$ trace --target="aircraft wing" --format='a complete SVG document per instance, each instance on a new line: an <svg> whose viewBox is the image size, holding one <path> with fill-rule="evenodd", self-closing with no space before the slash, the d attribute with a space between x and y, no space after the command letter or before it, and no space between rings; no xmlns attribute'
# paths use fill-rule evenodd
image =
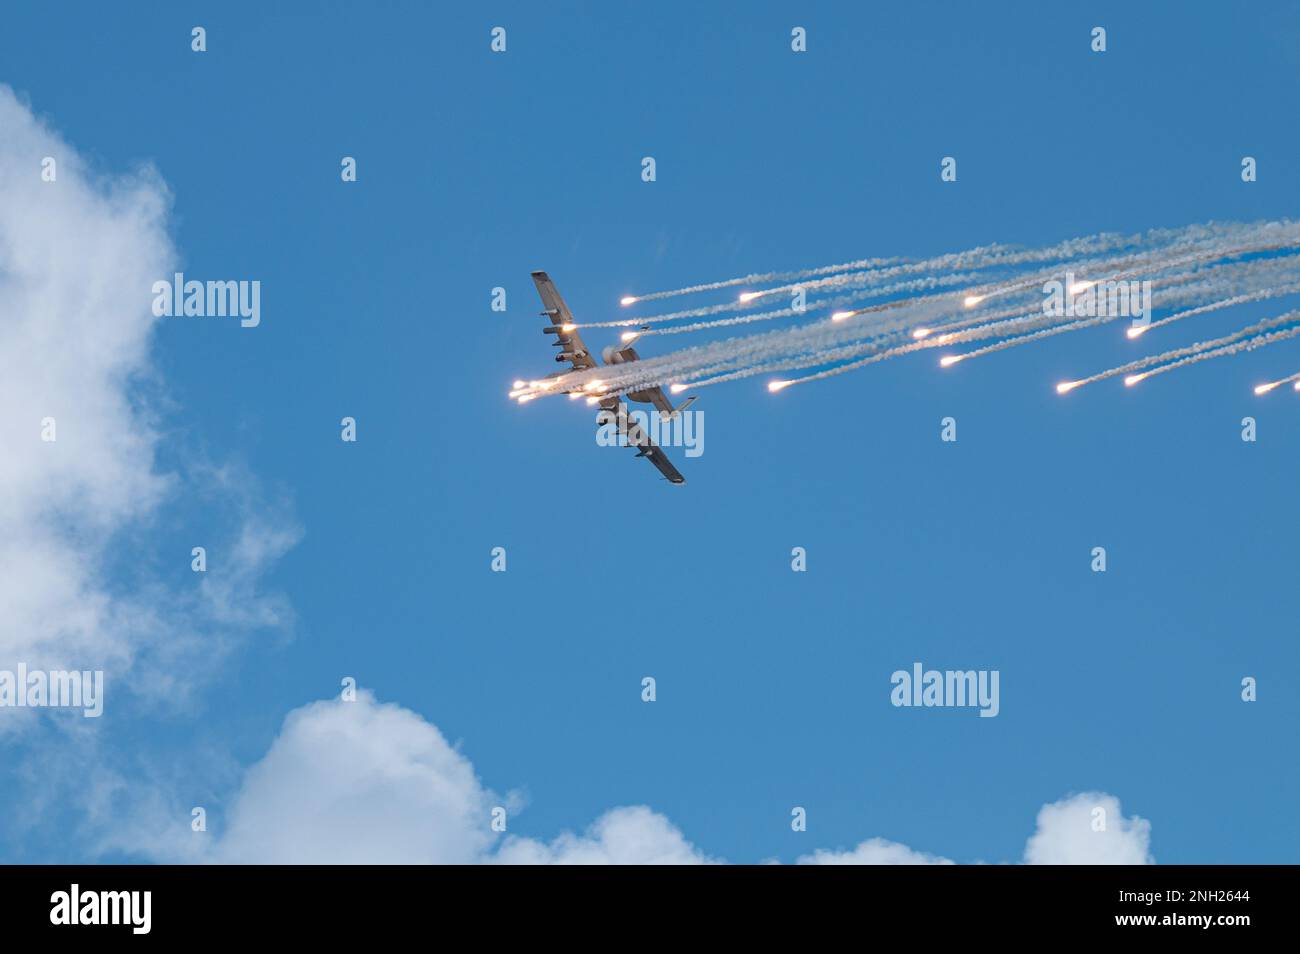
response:
<svg viewBox="0 0 1300 954"><path fill-rule="evenodd" d="M663 392L662 388L657 385L647 391L648 399L661 413L665 417L672 414L674 410L672 403Z"/></svg>
<svg viewBox="0 0 1300 954"><path fill-rule="evenodd" d="M543 332L556 335L555 344L561 349L556 358L556 362L569 360L574 370L579 370L598 367L598 363L588 350L576 329L564 331L564 327L576 323L572 314L550 278L545 271L534 271L532 276L544 306L544 314L550 322Z"/></svg>
<svg viewBox="0 0 1300 954"><path fill-rule="evenodd" d="M638 447L637 457L646 457L671 484L685 484L685 479L676 468L663 450L655 444L640 426L626 414L626 406L616 398L611 398L599 403L604 411L618 415L620 433L624 435L629 446Z"/></svg>

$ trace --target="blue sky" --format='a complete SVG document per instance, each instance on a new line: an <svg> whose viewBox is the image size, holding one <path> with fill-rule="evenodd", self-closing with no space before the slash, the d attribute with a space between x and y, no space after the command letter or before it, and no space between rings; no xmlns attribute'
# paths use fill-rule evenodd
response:
<svg viewBox="0 0 1300 954"><path fill-rule="evenodd" d="M158 468L183 467L194 452L237 462L303 533L259 584L292 604L294 624L252 637L174 711L126 706L95 727L120 764L180 764L217 797L268 750L289 711L335 694L344 675L440 727L492 789L527 793L510 830L547 840L618 805L650 805L708 854L736 861L782 860L879 836L962 861L1018 860L1039 807L1074 792L1107 791L1151 824L1151 851L1160 863L1297 862L1295 567L1297 397L1253 398L1249 385L1300 369L1295 343L1205 365L1134 390L1105 385L1059 400L1050 385L1127 359L1133 346L1108 330L1063 336L942 374L925 353L772 397L757 379L705 390L706 454L677 461L689 483L671 489L629 454L595 447L589 409L507 401L509 380L553 371L528 272L546 268L581 321L616 317L618 296L763 271L890 255L928 256L998 241L1037 246L1088 233L1296 215L1300 135L1284 106L1294 99L1300 17L1290 5L1240 11L1180 4L818 6L758 2L645 8L329 4L309 15L238 3L207 10L87 5L56 28L37 4L6 10L0 76L100 169L117 173L152 162L173 193L171 235L188 275L262 281L262 325L162 321L152 352L168 398ZM122 540L118 558L187 585L190 546L223 527L224 511L186 495ZM935 668L1001 670L1001 715L892 708L889 675L919 660ZM80 860L53 809L0 841L8 860ZM10 740L11 767L42 758L43 740ZM1180 341L1243 323L1224 314L1177 333ZM3 785L0 815L15 813L31 796ZM939 182L939 159L958 157L958 183ZM359 182L340 182L340 157L357 157ZM507 547L509 572L489 572L491 547ZM940 443L939 420L957 417L959 442ZM189 29L206 26L209 52L190 52ZM489 53L489 29L508 29L507 53ZM1259 181L1241 182L1241 156L1258 157ZM1107 547L1109 572L1089 572L1092 547ZM1088 50L1092 26L1108 28L1107 53ZM808 549L809 572L790 572L791 547ZM1239 700L1242 677L1259 679L1259 702ZM1258 442L1239 439L1243 415L1258 417ZM357 418L358 442L338 440L343 415ZM808 29L808 53L790 53L794 25ZM658 702L639 701L644 675L657 678ZM794 805L808 808L808 832L790 831ZM492 287L507 288L508 312L489 310ZM643 155L657 158L657 182L640 181Z"/></svg>

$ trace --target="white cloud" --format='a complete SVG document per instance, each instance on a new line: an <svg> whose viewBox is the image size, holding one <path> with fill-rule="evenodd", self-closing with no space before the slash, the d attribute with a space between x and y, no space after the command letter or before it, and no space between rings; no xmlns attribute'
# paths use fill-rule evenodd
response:
<svg viewBox="0 0 1300 954"><path fill-rule="evenodd" d="M277 625L287 618L285 605L254 595L257 575L296 540L295 532L268 516L249 483L221 496L216 505L235 510L235 541L205 541L214 551L208 576L192 586L162 586L157 564L188 565L188 549L168 556L132 550L131 534L154 529L167 508L201 483L205 492L219 486L223 469L199 468L183 475L163 473L155 462L163 437L157 407L162 401L149 353L157 320L152 313L152 283L171 274L177 258L167 231L171 195L159 175L148 167L120 177L100 175L6 86L0 86L0 409L0 604L0 668L105 669L109 711L126 689L155 699L177 695L250 625ZM30 723L34 712L7 708L0 712L0 734ZM44 420L53 419L55 441L42 440ZM47 156L55 161L53 182L41 177Z"/></svg>
<svg viewBox="0 0 1300 954"><path fill-rule="evenodd" d="M212 859L225 862L341 863L375 861L390 863L463 863L478 860L494 839L489 826L493 797L478 781L471 763L448 743L437 728L412 712L395 705L377 703L369 693L361 692L355 702L317 702L291 712L266 756L248 772L229 812L229 822Z"/></svg>
<svg viewBox="0 0 1300 954"><path fill-rule="evenodd" d="M1067 864L1095 864L1138 865L1155 863L1149 854L1150 822L1137 816L1126 818L1116 797L1105 793L1092 792L1072 795L1042 807L1038 813L1036 829L1025 846L1024 863L1034 865ZM954 864L951 860L917 851L898 843L874 837L847 851L820 850L797 859L800 864L860 864L877 865Z"/></svg>
<svg viewBox="0 0 1300 954"><path fill-rule="evenodd" d="M406 708L377 702L371 693L361 690L353 703L337 700L312 703L290 713L266 755L247 772L218 833L194 833L174 820L165 842L137 824L126 837L118 837L109 847L150 846L165 858L233 863L466 863L542 864L699 863L707 861L666 818L642 806L615 809L602 816L583 835L563 834L550 843L496 833L492 829L492 808L516 802L496 796L479 781L469 760L451 746L436 727ZM148 798L150 818L188 819L188 810L179 805L160 811L156 797Z"/></svg>
<svg viewBox="0 0 1300 954"><path fill-rule="evenodd" d="M127 521L150 511L166 493L166 480L151 469L157 432L130 399L128 385L146 367L152 317L146 295L151 282L170 267L174 254L164 227L170 198L161 182L149 170L114 180L93 180L74 150L39 122L6 86L0 88L0 316L0 447L0 565L7 567L0 579L0 653L34 663L75 663L88 655L105 662L129 656L129 648L112 626L113 602L94 580L106 538ZM41 181L42 159L55 158L57 181ZM42 441L41 421L54 418L57 441Z"/></svg>
<svg viewBox="0 0 1300 954"><path fill-rule="evenodd" d="M834 851L819 849L810 855L800 856L797 864L832 865L950 865L956 863L948 859L913 850L905 845L879 838L874 838L862 842L850 851Z"/></svg>
<svg viewBox="0 0 1300 954"><path fill-rule="evenodd" d="M701 864L712 863L668 819L645 806L631 806L612 809L604 814L581 835L564 833L549 844L526 838L509 838L501 847L493 860L506 864L554 864L558 865L591 864Z"/></svg>
<svg viewBox="0 0 1300 954"><path fill-rule="evenodd" d="M152 797L151 818L172 817L171 834L132 832L118 839L115 847L151 846L150 854L163 860L203 860L236 863L438 863L561 864L717 864L666 817L645 806L616 807L604 813L580 834L568 831L549 841L492 832L492 808L516 800L495 795L478 779L472 764L421 716L397 705L378 703L370 692L360 691L355 702L321 701L291 712L266 755L247 771L227 811L210 814L211 832L194 834L180 820L188 821L188 809L178 805L161 812ZM1025 854L1028 863L1142 863L1147 857L1148 823L1138 818L1124 819L1115 797L1096 793L1074 796L1044 807ZM800 864L949 865L954 861L876 837L845 851L818 850L797 859ZM1109 824L1106 832L1092 832L1092 808L1104 807ZM516 826L513 809L507 819L512 833Z"/></svg>
<svg viewBox="0 0 1300 954"><path fill-rule="evenodd" d="M1036 830L1026 844L1024 859L1027 864L1084 864L1141 865L1155 863L1149 852L1150 822L1140 817L1124 818L1118 798L1112 795L1096 792L1073 795L1042 807L1038 814Z"/></svg>

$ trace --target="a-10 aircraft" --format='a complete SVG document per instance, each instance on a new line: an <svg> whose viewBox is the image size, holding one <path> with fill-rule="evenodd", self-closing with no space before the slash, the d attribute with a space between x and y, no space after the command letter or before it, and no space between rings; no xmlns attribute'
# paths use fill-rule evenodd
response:
<svg viewBox="0 0 1300 954"><path fill-rule="evenodd" d="M553 345L561 349L554 359L558 362L569 361L574 371L600 367L576 331L574 318L546 271L534 271L532 277L545 307L542 313L550 322L542 331L556 337ZM602 412L597 418L608 421L611 414L626 445L638 448L637 457L645 457L673 484L682 485L686 481L664 452L626 412L626 407L618 396L597 399ZM691 396L675 409L659 385L628 392L626 397L633 401L652 404L666 420L688 408L696 399ZM608 347L601 353L606 365L616 365L639 360L639 356L630 343L619 347ZM567 373L562 371L547 376L554 377Z"/></svg>

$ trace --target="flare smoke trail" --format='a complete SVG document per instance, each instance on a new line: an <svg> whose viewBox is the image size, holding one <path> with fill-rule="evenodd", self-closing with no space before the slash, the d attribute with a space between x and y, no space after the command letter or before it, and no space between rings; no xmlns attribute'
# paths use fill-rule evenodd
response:
<svg viewBox="0 0 1300 954"><path fill-rule="evenodd" d="M1254 350L1284 340L1291 339L1300 334L1300 326L1294 326L1287 329L1257 336L1220 348L1197 352L1187 357L1142 373L1126 380L1126 384L1132 383L1172 371L1178 368L1216 358ZM1289 313L1286 317L1293 321L1300 319L1300 311Z"/></svg>
<svg viewBox="0 0 1300 954"><path fill-rule="evenodd" d="M630 304L712 291L748 284L758 284L774 281L784 281L830 274L842 271L868 269L896 264L905 261L899 258L875 258L793 271L760 273L680 288L638 295L629 295L623 302Z"/></svg>
<svg viewBox="0 0 1300 954"><path fill-rule="evenodd" d="M978 273L963 273L952 275L917 279L892 285L876 290L870 296L850 295L815 302L800 311L792 307L783 309L656 330L657 335L669 335L687 333L715 328L754 323L803 314L813 311L831 309L856 303L867 297L875 297L909 291L925 290L954 285L968 286L978 279ZM870 311L894 307L907 303L903 301L887 303L869 308L852 309L855 315Z"/></svg>
<svg viewBox="0 0 1300 954"><path fill-rule="evenodd" d="M1145 282L1160 290L1156 308L1175 312L1146 326L1147 330L1204 313L1300 292L1300 223L1284 221L1247 224L1207 224L1130 236L1105 235L1071 240L1038 251L989 246L903 265L889 265L866 272L832 276L846 294L809 305L826 309L872 297L904 296L838 313L836 321L823 316L791 326L711 341L633 362L563 373L512 391L522 400L580 390L611 396L655 385L702 386L778 370L816 369L799 383L835 376L890 357L956 342L1003 339L956 358L962 360L1113 320L1118 282ZM1146 359L1144 368L1235 345L1274 326L1255 325L1224 338ZM654 331L658 334L706 330L796 315L793 309L778 309ZM1067 299L1107 311L1055 314L1042 308L1050 280L1060 292L1065 275L1074 275ZM614 327L743 310L733 303L597 326ZM954 271L955 266L981 265L999 276ZM1283 334L1250 347L1290 337ZM982 282L973 288L964 285L967 280Z"/></svg>
<svg viewBox="0 0 1300 954"><path fill-rule="evenodd" d="M991 354L1059 334L1094 326L1114 320L1110 316L1080 320L1015 337L970 351L949 356L948 363L953 364Z"/></svg>
<svg viewBox="0 0 1300 954"><path fill-rule="evenodd" d="M1267 393L1276 388L1286 384L1296 382L1296 389L1300 391L1300 372L1297 372L1284 378L1258 386L1254 388L1254 394L1261 395Z"/></svg>
<svg viewBox="0 0 1300 954"><path fill-rule="evenodd" d="M897 347L920 330L911 311L885 325L875 324L864 330L873 336L868 340L808 349L804 353L775 360L763 360L745 352L738 352L713 362L680 368L677 381L689 380L693 388L754 376L762 373L793 370L869 356L862 360L821 371L789 383L804 383L836 376L882 360L881 352L887 350L883 357L892 357L931 347L1016 334L1038 328L1045 324L1073 330L1115 320L1115 316L1103 316L1098 320L1078 321L1044 314L1041 310L1025 313L1022 306L955 322L935 324L930 339L913 346ZM1242 279L1236 272L1244 267L1238 264L1217 280L1197 282L1171 287L1162 293L1162 299L1171 304L1217 295L1236 286ZM1244 266L1246 277L1270 274L1261 262ZM860 338L864 335L846 331L841 337ZM636 388L617 384L619 394ZM1167 280L1175 281L1197 273L1187 273ZM684 354L706 349L689 349ZM882 309L896 303L874 307ZM1027 336L1013 341L1031 340Z"/></svg>
<svg viewBox="0 0 1300 954"><path fill-rule="evenodd" d="M630 327L703 317L759 307L767 295L800 287L806 291L828 288L857 291L823 304L845 304L890 293L876 286L881 282L926 270L946 271L959 266L988 269L1002 266L1061 260L1063 252L1131 247L1140 237L1104 235L1070 240L1046 250L1017 252L990 256L987 249L981 248L905 265L766 290L745 301L732 301L638 318L577 324L579 328ZM1229 253L1224 251L1223 236L1243 235L1241 226L1193 226L1175 242L1173 232L1150 232L1160 240L1156 247L1121 256L1084 258L973 288L970 296L980 300L1028 291L1068 269L1077 274L1104 274L1115 280L1139 272L1151 273L1177 265L1209 261L1227 254L1248 254L1288 247L1296 243L1293 235L1288 242L1274 242L1279 233L1269 225L1258 228L1256 243L1242 242ZM796 314L793 310L782 309L782 315Z"/></svg>
<svg viewBox="0 0 1300 954"><path fill-rule="evenodd" d="M1179 367L1191 362L1183 359L1193 358L1206 352L1233 346L1248 337L1296 321L1300 312L1292 311L1280 316L1262 320L1223 337L1209 341L1197 343L1139 359L1069 383L1072 389L1134 371L1138 371L1168 362L1174 362L1173 367Z"/></svg>
<svg viewBox="0 0 1300 954"><path fill-rule="evenodd" d="M998 352L1059 334L1112 322L1121 317L1116 315L1090 317L1015 337L971 351L951 356L950 364ZM1267 299L1300 292L1300 283L1264 289L1254 293L1224 299L1174 314L1163 320L1146 325L1129 327L1128 337L1137 337L1148 330L1178 320L1247 302ZM1180 288L1176 286L1163 297L1166 303L1177 303L1197 294L1224 294L1232 283L1229 279L1189 284ZM1190 277L1196 273L1187 273L1173 280ZM1153 282L1154 288L1161 282ZM1251 273L1258 274L1253 268Z"/></svg>
<svg viewBox="0 0 1300 954"><path fill-rule="evenodd" d="M1255 292L1239 295L1173 314L1141 328L1130 329L1129 336L1136 337L1147 332L1187 318L1242 304L1279 297L1287 294L1300 293L1300 284L1290 284L1265 289Z"/></svg>
<svg viewBox="0 0 1300 954"><path fill-rule="evenodd" d="M905 273L1016 264L1074 258L1083 255L1095 255L1121 248L1144 244L1150 249L1166 241L1222 238L1230 234L1236 224L1210 224L1175 230L1157 230L1131 235L1105 233L1067 240L1045 249L1027 250L1001 244L993 244L919 261L909 261L903 258L877 258L792 271L760 273L676 289L626 297L628 304L706 292L746 284L759 284L770 281L790 281L837 273L883 270L882 279ZM795 287L787 287L763 290L760 294L765 295ZM588 327L615 327L617 322L595 324Z"/></svg>
<svg viewBox="0 0 1300 954"><path fill-rule="evenodd" d="M801 287L807 290L828 287L850 287L863 285L913 272L969 268L987 269L1070 259L1083 255L1095 256L1131 246L1141 240L1142 236L1121 236L1110 232L1094 236L1069 240L1046 249L1024 250L995 245L947 255L919 262L911 262L873 273L839 275L823 280L776 287L761 291L762 296ZM1195 244L1204 244L1220 233L1207 232L1197 235L1181 235L1182 242L1171 243L1171 247L1185 247ZM1147 254L1174 233L1148 233L1148 242L1154 247L1147 250ZM1029 286L1031 278L1017 285L986 290L986 295L999 294ZM1078 261L1074 268L1104 267L1104 261Z"/></svg>

